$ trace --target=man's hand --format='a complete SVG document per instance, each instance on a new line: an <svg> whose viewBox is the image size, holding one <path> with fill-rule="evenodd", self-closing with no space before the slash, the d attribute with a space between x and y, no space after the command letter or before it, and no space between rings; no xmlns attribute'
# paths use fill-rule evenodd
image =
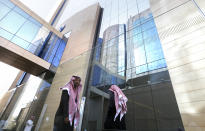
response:
<svg viewBox="0 0 205 131"><path fill-rule="evenodd" d="M69 122L69 120L67 116L64 120L65 124L68 124Z"/></svg>

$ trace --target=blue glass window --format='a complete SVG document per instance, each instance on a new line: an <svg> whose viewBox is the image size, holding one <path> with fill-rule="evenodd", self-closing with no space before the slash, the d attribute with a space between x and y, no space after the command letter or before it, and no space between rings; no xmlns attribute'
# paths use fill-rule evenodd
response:
<svg viewBox="0 0 205 131"><path fill-rule="evenodd" d="M117 77L111 76L111 84L117 84ZM124 72L123 71L123 73L124 73Z"/></svg>
<svg viewBox="0 0 205 131"><path fill-rule="evenodd" d="M9 40L13 37L13 34L12 34L1 28L0 29L0 36L5 38Z"/></svg>
<svg viewBox="0 0 205 131"><path fill-rule="evenodd" d="M160 59L162 60L155 61L148 64L149 71L150 70L154 70L162 68L165 68L166 67L166 63L165 59Z"/></svg>
<svg viewBox="0 0 205 131"><path fill-rule="evenodd" d="M146 22L141 25L142 27L142 31L146 31L146 30L151 28L156 26L155 25L153 18L152 20Z"/></svg>
<svg viewBox="0 0 205 131"><path fill-rule="evenodd" d="M28 15L28 14L18 7L16 6L14 9L15 13L16 12L25 18L31 17Z"/></svg>
<svg viewBox="0 0 205 131"><path fill-rule="evenodd" d="M42 24L41 24L37 21L31 17L30 16L28 20L32 22L37 25L37 26L42 27Z"/></svg>
<svg viewBox="0 0 205 131"><path fill-rule="evenodd" d="M0 4L0 20L12 9L9 8L5 5L1 3Z"/></svg>
<svg viewBox="0 0 205 131"><path fill-rule="evenodd" d="M147 62L150 63L150 62L158 60L163 58L163 53L161 49L157 49L159 50L153 50L149 52L147 52L146 56L147 54Z"/></svg>
<svg viewBox="0 0 205 131"><path fill-rule="evenodd" d="M144 45L143 45L139 47L134 49L135 64L137 66L142 65L146 63L146 58L145 54Z"/></svg>
<svg viewBox="0 0 205 131"><path fill-rule="evenodd" d="M28 48L30 43L16 36L11 40L11 41L21 47L25 49L27 49Z"/></svg>
<svg viewBox="0 0 205 131"><path fill-rule="evenodd" d="M18 30L23 24L26 20L24 17L13 11L9 13L4 19L0 21L0 27L8 31L13 34L15 34ZM15 25L14 23L15 21Z"/></svg>
<svg viewBox="0 0 205 131"><path fill-rule="evenodd" d="M137 74L143 73L148 71L147 66L147 64L142 65L138 66L137 66L135 70L136 71L136 75Z"/></svg>
<svg viewBox="0 0 205 131"><path fill-rule="evenodd" d="M132 34L132 38L133 37L138 34L141 33L141 26L137 26L135 27L131 30Z"/></svg>
<svg viewBox="0 0 205 131"><path fill-rule="evenodd" d="M158 35L157 28L156 30L155 24L153 18L145 23L139 26L139 28L141 27L143 32L139 32L139 34L138 35L134 35L130 44L134 44L134 59L131 58L132 61L133 59L136 67L136 74L139 74L145 72L149 70L153 70L161 68L166 67L166 62L165 62L163 53L160 41ZM136 30L132 30L134 31L131 33L135 34ZM141 19L143 19L142 17ZM132 57L131 55L130 57Z"/></svg>
<svg viewBox="0 0 205 131"><path fill-rule="evenodd" d="M100 82L100 77L101 71L100 67L95 65L93 68L93 74L92 81L92 85L95 86L99 84Z"/></svg>
<svg viewBox="0 0 205 131"><path fill-rule="evenodd" d="M143 32L143 39L149 38L153 36L157 36L156 35L158 36L158 33L156 27L154 28L152 28Z"/></svg>
<svg viewBox="0 0 205 131"><path fill-rule="evenodd" d="M53 66L57 67L59 64L65 48L66 44L67 43L63 40L59 38L55 35L54 34L52 38L54 39L50 39L51 43L52 44L47 45L48 47L48 49L45 49L46 53L44 57L42 58L45 60L49 62L50 64L51 62Z"/></svg>
<svg viewBox="0 0 205 131"><path fill-rule="evenodd" d="M146 51L149 52L153 50L161 49L161 45L159 39L158 39L154 36L149 38L148 38L144 40Z"/></svg>
<svg viewBox="0 0 205 131"><path fill-rule="evenodd" d="M37 34L40 28L38 28L40 27L36 25L29 21L25 21L27 22L25 23L24 24L17 33L16 35L26 40L27 41L31 42Z"/></svg>
<svg viewBox="0 0 205 131"><path fill-rule="evenodd" d="M95 56L96 61L100 61L101 51L103 39L99 38L98 37L96 48L96 54L95 52L96 58Z"/></svg>
<svg viewBox="0 0 205 131"><path fill-rule="evenodd" d="M61 39L56 40L58 41L53 41L56 43L53 43L53 47L49 50L52 50L49 52L51 52L48 57L49 57L48 62L51 63L52 63L52 61L57 53L58 53L57 50L61 42Z"/></svg>
<svg viewBox="0 0 205 131"><path fill-rule="evenodd" d="M138 34L132 37L132 41L134 45L134 48L136 48L142 45L143 43L143 38L141 33L139 34Z"/></svg>
<svg viewBox="0 0 205 131"><path fill-rule="evenodd" d="M133 27L135 27L139 25L140 24L140 20L138 16L137 15L137 19L133 22ZM135 15L135 17L136 17L136 16Z"/></svg>
<svg viewBox="0 0 205 131"><path fill-rule="evenodd" d="M7 7L12 8L15 6L10 0L0 0L0 2L6 5Z"/></svg>
<svg viewBox="0 0 205 131"><path fill-rule="evenodd" d="M37 46L32 44L30 44L27 49L28 51L34 54L36 52Z"/></svg>

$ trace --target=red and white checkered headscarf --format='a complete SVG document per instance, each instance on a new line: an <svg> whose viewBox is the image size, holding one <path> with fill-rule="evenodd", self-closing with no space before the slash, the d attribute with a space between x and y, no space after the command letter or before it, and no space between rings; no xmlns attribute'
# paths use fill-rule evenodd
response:
<svg viewBox="0 0 205 131"><path fill-rule="evenodd" d="M74 88L74 85L73 80L75 80L75 76L72 76L71 80L64 86L59 89L63 90L67 90L68 91L69 99L69 104L68 102L69 107L68 109L69 113L68 111L69 116L68 116L70 124L72 127L72 122L74 118L74 128L76 128L79 122L80 118L79 107L78 109L79 101L79 96L82 88L82 84L81 83L78 87ZM77 97L77 102L75 102L75 100Z"/></svg>
<svg viewBox="0 0 205 131"><path fill-rule="evenodd" d="M118 86L114 85L113 85L108 89L113 92L114 92L115 104L116 109L116 113L114 118L114 122L119 114L120 114L120 122L124 114L126 114L127 110L127 106L126 103L128 100L127 98Z"/></svg>

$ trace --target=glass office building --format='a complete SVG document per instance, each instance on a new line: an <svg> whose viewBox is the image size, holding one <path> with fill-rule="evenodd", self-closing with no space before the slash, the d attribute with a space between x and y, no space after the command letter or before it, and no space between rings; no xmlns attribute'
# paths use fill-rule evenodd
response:
<svg viewBox="0 0 205 131"><path fill-rule="evenodd" d="M162 49L158 33L150 7L149 0L112 0L108 1L104 0L99 0L100 5L103 9L101 22L99 31L98 40L94 48L95 57L93 57L92 72L90 78L90 87L95 87L106 93L111 85L114 84L118 85L128 97L128 112L126 116L126 120L127 130L132 131L138 130L145 131L178 130L178 128L183 129L183 126L180 114L178 108L169 74L167 70L167 66ZM87 111L84 115L83 126L82 128L91 131L95 131L103 129L103 123L105 119L107 107L107 99L101 100L101 96L95 97L92 96L92 91L90 91L85 109ZM91 112L103 113L102 118L94 117ZM103 107L103 111L102 111L93 107L97 105Z"/></svg>
<svg viewBox="0 0 205 131"><path fill-rule="evenodd" d="M162 1L148 0L96 0L100 5L95 4L74 15L63 23L65 28L64 33L68 33L70 36L69 44L64 51L68 39L64 37L60 38L26 13L8 0L0 0L0 36L10 41L50 63L52 67L58 67L63 53L65 53L64 58L61 62L59 72L52 72L52 75L42 74L37 77L48 78L44 80L32 77L28 74L24 73L20 78L16 85L26 88L16 88L15 98L21 90L27 92L32 86L28 83L36 82L35 92L28 101L22 101L22 108L17 110L16 121L17 124L15 128L22 129L26 119L33 115L39 116L44 112L39 128L42 126L42 130L51 130L55 113L60 97L60 92L57 88L64 84L71 75L77 75L81 76L83 85L82 100L80 111L82 115L79 127L83 131L104 131L104 123L107 112L109 101L108 89L114 84L119 86L128 98L127 106L129 112L125 115L127 131L174 131L188 129L192 130L197 129L203 129L203 118L204 98L201 92L203 92L204 78L204 42L203 29L205 21L204 8L195 5L203 2L199 0L187 1L172 1L166 0ZM86 19L79 20L82 16ZM12 24L16 19L16 25ZM92 17L87 19L86 16ZM182 18L183 15L187 17ZM195 120L188 120L191 118Z"/></svg>

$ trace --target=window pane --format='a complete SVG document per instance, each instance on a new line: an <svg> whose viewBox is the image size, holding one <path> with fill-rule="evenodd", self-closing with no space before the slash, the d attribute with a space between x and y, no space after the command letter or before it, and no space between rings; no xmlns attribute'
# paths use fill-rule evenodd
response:
<svg viewBox="0 0 205 131"><path fill-rule="evenodd" d="M161 44L158 38L154 36L146 39L144 39L144 40L146 51L149 52L156 50L161 49Z"/></svg>
<svg viewBox="0 0 205 131"><path fill-rule="evenodd" d="M20 29L17 33L16 35L24 39L29 42L31 42L34 38L38 32L40 27L34 24L29 21L27 21Z"/></svg>
<svg viewBox="0 0 205 131"><path fill-rule="evenodd" d="M17 13L13 11L9 13L4 19L0 21L0 27L1 27L10 32L11 33L15 34L17 31L22 25L26 20L26 19ZM15 24L13 23L15 20Z"/></svg>
<svg viewBox="0 0 205 131"><path fill-rule="evenodd" d="M148 64L148 66L149 70L153 70L157 69L164 68L166 67L166 63L165 59L161 59L161 60L156 61Z"/></svg>
<svg viewBox="0 0 205 131"><path fill-rule="evenodd" d="M144 46L141 46L135 49L134 50L135 64L136 66L145 64L146 62L146 58L144 48Z"/></svg>
<svg viewBox="0 0 205 131"><path fill-rule="evenodd" d="M36 52L37 46L32 44L30 44L27 49L28 51L34 54Z"/></svg>
<svg viewBox="0 0 205 131"><path fill-rule="evenodd" d="M41 27L42 25L37 21L31 17L30 16L29 21L30 21L37 25L37 26Z"/></svg>
<svg viewBox="0 0 205 131"><path fill-rule="evenodd" d="M137 66L136 69L136 74L141 74L139 73L147 72L148 71L147 66L147 64L143 64L145 65Z"/></svg>
<svg viewBox="0 0 205 131"><path fill-rule="evenodd" d="M30 17L29 16L28 14L18 7L16 6L14 9L14 11L21 15L22 16L26 18Z"/></svg>
<svg viewBox="0 0 205 131"><path fill-rule="evenodd" d="M0 3L0 19L2 19L11 9L4 5L5 4Z"/></svg>
<svg viewBox="0 0 205 131"><path fill-rule="evenodd" d="M138 34L136 35L131 38L133 43L131 43L135 46L133 47L136 48L142 45L143 43L142 34Z"/></svg>
<svg viewBox="0 0 205 131"><path fill-rule="evenodd" d="M145 31L154 27L155 27L155 24L153 19L149 21L142 24L142 31Z"/></svg>
<svg viewBox="0 0 205 131"><path fill-rule="evenodd" d="M0 2L6 5L7 7L12 8L15 6L10 0L0 0Z"/></svg>
<svg viewBox="0 0 205 131"><path fill-rule="evenodd" d="M153 50L149 52L147 52L146 56L147 54L147 61L148 63L154 61L158 60L163 58L163 53L161 49L157 50Z"/></svg>
<svg viewBox="0 0 205 131"><path fill-rule="evenodd" d="M142 35L138 33L141 33L141 26L136 26L138 27L133 27L135 28L131 29L131 33L133 35L129 37L137 37L138 35Z"/></svg>
<svg viewBox="0 0 205 131"><path fill-rule="evenodd" d="M158 35L157 29L156 28L152 28L143 32L143 38L146 39L154 35Z"/></svg>
<svg viewBox="0 0 205 131"><path fill-rule="evenodd" d="M10 40L12 37L14 35L8 32L3 29L0 28L0 36L6 38L8 40Z"/></svg>
<svg viewBox="0 0 205 131"><path fill-rule="evenodd" d="M29 43L26 41L22 39L17 37L16 35L11 41L21 47L25 49L27 49L30 43Z"/></svg>

